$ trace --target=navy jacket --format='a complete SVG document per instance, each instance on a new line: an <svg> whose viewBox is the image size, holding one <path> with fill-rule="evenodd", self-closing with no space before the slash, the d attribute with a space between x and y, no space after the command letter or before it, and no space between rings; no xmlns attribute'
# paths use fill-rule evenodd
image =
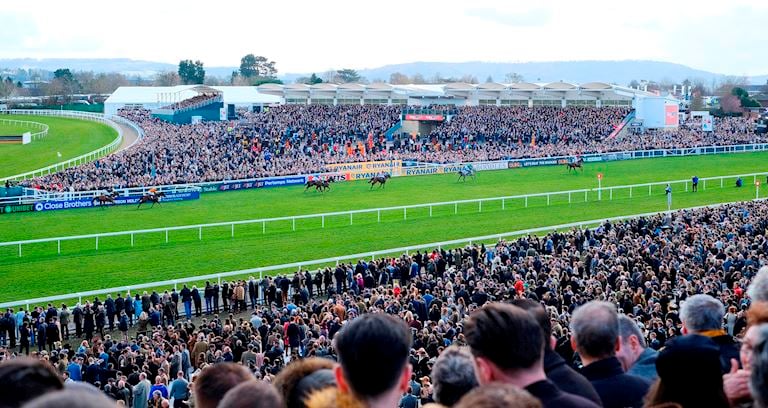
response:
<svg viewBox="0 0 768 408"><path fill-rule="evenodd" d="M651 383L646 379L624 373L620 361L615 357L610 357L593 363L582 368L582 374L590 381L601 398L603 407L608 408L618 408L635 407L639 408L643 406L643 400L650 387Z"/></svg>
<svg viewBox="0 0 768 408"><path fill-rule="evenodd" d="M599 405L602 403L600 397L590 382L583 376L567 365L564 359L558 354L552 350L546 349L544 353L544 367L545 373L548 379L564 392L580 396L585 398Z"/></svg>
<svg viewBox="0 0 768 408"><path fill-rule="evenodd" d="M547 380L543 380L529 385L524 389L540 400L543 408L599 408L600 405L583 397L576 395L564 392L553 383Z"/></svg>

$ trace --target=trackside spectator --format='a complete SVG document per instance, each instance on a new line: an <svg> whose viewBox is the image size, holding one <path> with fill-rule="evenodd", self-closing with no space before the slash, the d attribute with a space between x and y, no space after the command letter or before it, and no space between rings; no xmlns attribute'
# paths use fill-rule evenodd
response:
<svg viewBox="0 0 768 408"><path fill-rule="evenodd" d="M452 346L445 349L436 360L432 369L431 375L433 382L433 394L435 402L445 406L452 406L467 393L478 385L476 374L474 369L473 358L471 353L468 349Z"/></svg>
<svg viewBox="0 0 768 408"><path fill-rule="evenodd" d="M498 383L491 383L476 388L464 396L454 407L457 408L541 408L542 404L536 398L526 391L508 384Z"/></svg>
<svg viewBox="0 0 768 408"><path fill-rule="evenodd" d="M598 405L582 397L561 391L557 386L546 378L543 367L544 338L541 329L531 314L521 308L507 304L497 303L491 303L473 312L465 327L467 341L474 356L477 376L481 385L498 382L516 386L526 390L541 401L543 407L598 407Z"/></svg>
<svg viewBox="0 0 768 408"><path fill-rule="evenodd" d="M234 388L241 383L251 380L253 380L253 376L245 367L231 363L221 362L205 368L195 380L194 387L195 406L201 408L215 408L228 391Z"/></svg>
<svg viewBox="0 0 768 408"><path fill-rule="evenodd" d="M266 383L257 381L253 379L241 383L228 391L226 393L218 404L217 408L281 408L285 406L281 397L274 387Z"/></svg>
<svg viewBox="0 0 768 408"><path fill-rule="evenodd" d="M579 354L584 365L582 372L595 388L600 397L605 408L642 407L643 399L649 388L651 382L642 378L624 373L620 362L615 356L620 347L618 315L615 305L605 302L593 301L576 308L571 321L571 330L573 334L571 341L573 347Z"/></svg>
<svg viewBox="0 0 768 408"><path fill-rule="evenodd" d="M621 347L617 353L617 357L621 363L624 370L627 374L633 375L644 378L650 381L654 381L657 377L656 368L656 360L659 353L651 348L647 347L645 338L641 332L636 321L624 315L619 315L619 334L621 343Z"/></svg>
<svg viewBox="0 0 768 408"><path fill-rule="evenodd" d="M721 355L721 367L724 374L730 371L731 365L731 359L739 360L739 344L730 336L726 332L723 328L723 319L725 312L723 304L718 300L709 295L701 294L697 294L686 299L682 304L680 317L683 326L682 330L684 334L699 334L710 338L720 347Z"/></svg>

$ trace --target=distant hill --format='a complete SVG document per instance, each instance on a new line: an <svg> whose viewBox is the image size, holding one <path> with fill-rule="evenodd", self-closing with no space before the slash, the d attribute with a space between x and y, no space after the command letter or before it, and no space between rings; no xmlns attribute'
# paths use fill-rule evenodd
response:
<svg viewBox="0 0 768 408"><path fill-rule="evenodd" d="M525 81L536 82L548 82L561 81L580 83L599 81L624 85L633 80L643 80L681 82L686 79L701 80L708 84L715 80L723 79L727 74L709 72L674 63L644 60L626 60L622 61L565 61L514 63L474 62L451 63L441 62L418 62L389 65L367 69L356 68L361 75L371 81L388 80L391 74L397 72L408 75L420 74L428 81L438 74L444 78L459 78L466 75L474 76L479 82L485 82L489 75L494 81L503 82L507 73L517 73L523 76ZM177 65L158 62L118 58L120 59L0 59L0 70L21 68L42 70L51 72L59 68L69 68L77 71L118 72L134 77L149 78L160 72L177 70ZM205 67L207 75L228 78L237 67ZM311 75L307 73L286 73L278 76L286 82L293 82L296 78ZM757 84L766 84L767 75L749 77L750 83ZM315 73L320 75L324 72L320 70Z"/></svg>
<svg viewBox="0 0 768 408"><path fill-rule="evenodd" d="M387 81L392 73L397 72L408 75L420 74L428 81L437 74L445 78L459 78L465 75L471 75L484 83L489 76L495 81L503 83L506 73L517 73L523 76L525 81L536 82L551 82L560 81L582 83L597 81L626 85L633 80L643 80L681 82L686 79L701 80L709 85L713 79L720 80L727 75L695 69L681 64L643 60L625 60L623 61L570 61L511 63L477 62L450 63L440 62L418 62L390 65L374 68L357 70L361 75L371 81L381 80ZM765 84L766 75L749 78L751 83ZM291 81L308 74L285 74L283 80Z"/></svg>

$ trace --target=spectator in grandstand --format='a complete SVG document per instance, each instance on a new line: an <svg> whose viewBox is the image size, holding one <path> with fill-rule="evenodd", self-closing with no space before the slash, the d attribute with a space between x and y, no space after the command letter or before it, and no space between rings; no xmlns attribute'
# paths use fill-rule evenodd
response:
<svg viewBox="0 0 768 408"><path fill-rule="evenodd" d="M544 339L542 331L532 315L519 307L500 303L490 303L472 313L465 327L467 341L474 356L477 376L481 385L498 382L516 386L524 389L540 400L543 407L595 407L600 406L583 397L563 392L553 383L546 378L543 366Z"/></svg>
<svg viewBox="0 0 768 408"><path fill-rule="evenodd" d="M392 316L380 314L365 314L352 320L339 331L334 338L335 347L337 351L340 365L335 368L335 375L339 390L335 392L322 391L313 393L306 405L312 407L321 407L344 406L351 400L356 400L366 407L392 407L397 405L402 394L407 390L412 370L408 362L409 351L411 346L411 336L407 326L403 321Z"/></svg>
<svg viewBox="0 0 768 408"><path fill-rule="evenodd" d="M657 377L656 366L656 360L659 352L647 346L645 339L638 325L638 322L623 314L618 316L619 328L619 336L621 345L616 355L620 362L624 371L628 374L644 378L650 381L654 381Z"/></svg>
<svg viewBox="0 0 768 408"><path fill-rule="evenodd" d="M220 408L280 408L285 407L283 400L274 387L268 384L254 380L248 380L227 391L216 407Z"/></svg>
<svg viewBox="0 0 768 408"><path fill-rule="evenodd" d="M539 303L530 299L513 299L512 304L521 308L529 312L537 322L542 330L544 338L544 368L547 378L565 392L581 396L592 401L597 404L601 404L600 398L591 383L583 376L570 367L560 355L553 350L553 346L556 342L552 335L552 326L551 319L544 307Z"/></svg>
<svg viewBox="0 0 768 408"><path fill-rule="evenodd" d="M720 370L720 349L710 338L694 334L677 337L669 341L664 350L660 353L656 362L659 378L646 397L647 406L659 406L665 403L679 404L681 408L698 407L728 408L730 405L723 390L723 382Z"/></svg>
<svg viewBox="0 0 768 408"><path fill-rule="evenodd" d="M597 301L591 301L575 309L571 321L571 328L572 334L571 343L573 347L579 354L584 365L582 372L590 381L600 396L604 407L641 407L643 398L649 389L650 382L640 377L626 374L623 370L620 362L616 357L616 353L620 348L618 315L615 305L607 302Z"/></svg>
<svg viewBox="0 0 768 408"><path fill-rule="evenodd" d="M433 366L431 373L431 377L433 381L433 397L436 402L444 406L448 407L452 406L467 393L478 385L473 363L473 358L468 349L452 346L445 349L438 357Z"/></svg>
<svg viewBox="0 0 768 408"><path fill-rule="evenodd" d="M747 289L747 293L750 298L755 302L768 302L768 266L762 266L759 270Z"/></svg>
<svg viewBox="0 0 768 408"><path fill-rule="evenodd" d="M739 360L739 344L734 341L733 337L728 335L723 328L724 306L720 301L708 295L702 294L697 294L686 299L682 305L680 316L683 334L699 334L710 338L717 344L720 349L720 355L721 367L723 374L729 372L731 368L731 359Z"/></svg>
<svg viewBox="0 0 768 408"><path fill-rule="evenodd" d="M215 408L229 390L233 389L239 384L254 379L253 375L243 366L225 362L221 362L209 366L201 371L195 380L193 389L195 401L195 406L201 408Z"/></svg>

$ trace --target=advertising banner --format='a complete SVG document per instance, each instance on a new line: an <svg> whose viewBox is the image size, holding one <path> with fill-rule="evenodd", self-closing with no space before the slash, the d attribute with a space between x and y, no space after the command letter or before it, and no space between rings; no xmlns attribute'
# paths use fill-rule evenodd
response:
<svg viewBox="0 0 768 408"><path fill-rule="evenodd" d="M348 180L353 180L368 179L383 172L388 172L394 176L402 174L403 165L401 160L388 160L386 161L377 161L350 163L329 164L325 166L331 170L330 171L344 174Z"/></svg>
<svg viewBox="0 0 768 408"><path fill-rule="evenodd" d="M0 206L0 215L4 214L8 214L22 212L32 212L36 210L34 204L5 204Z"/></svg>
<svg viewBox="0 0 768 408"><path fill-rule="evenodd" d="M441 114L405 114L405 120L410 121L445 121L445 116Z"/></svg>
<svg viewBox="0 0 768 408"><path fill-rule="evenodd" d="M275 187L282 186L301 185L306 182L306 176L301 175L299 176L273 177L254 180L240 181L224 182L212 185L206 185L203 189L204 192L220 191L232 191L246 189Z"/></svg>
<svg viewBox="0 0 768 408"><path fill-rule="evenodd" d="M40 202L34 203L34 211L48 211L81 208L88 208L97 207L100 205L94 205L92 198L78 198L80 199L59 200ZM200 191L189 191L191 192L171 193L166 193L166 196L161 198L161 203L166 202L182 201L200 199ZM120 196L115 199L115 205L124 205L137 204L142 196Z"/></svg>

